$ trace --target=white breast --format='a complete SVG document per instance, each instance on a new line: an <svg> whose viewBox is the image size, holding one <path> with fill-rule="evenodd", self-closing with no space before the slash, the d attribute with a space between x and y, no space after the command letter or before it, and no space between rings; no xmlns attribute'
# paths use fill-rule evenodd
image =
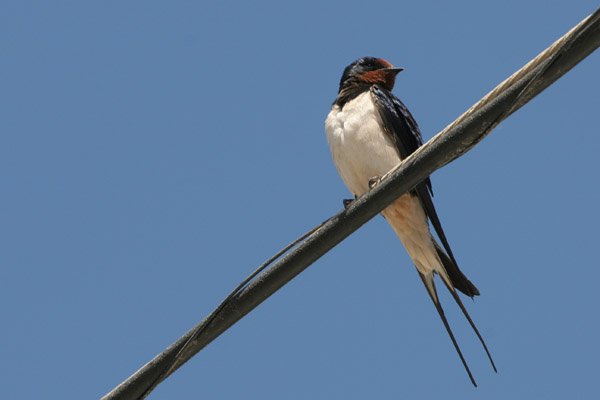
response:
<svg viewBox="0 0 600 400"><path fill-rule="evenodd" d="M377 176L382 176L399 163L401 159L395 146L391 139L383 130L383 123L374 103L371 92L367 91L344 105L343 109L336 105L331 110L326 120L325 127L327 139L330 147L334 163L345 184L354 195L359 195L368 190L368 183L371 178Z"/></svg>
<svg viewBox="0 0 600 400"><path fill-rule="evenodd" d="M354 195L360 195L369 189L368 183L371 178L384 175L401 161L399 154L390 137L384 132L383 123L369 91L348 102L341 110L337 105L333 107L326 120L326 133L335 165L345 184ZM449 281L432 242L426 215L418 198L406 193L385 209L382 214L390 224L406 248L421 274L430 275L433 270Z"/></svg>

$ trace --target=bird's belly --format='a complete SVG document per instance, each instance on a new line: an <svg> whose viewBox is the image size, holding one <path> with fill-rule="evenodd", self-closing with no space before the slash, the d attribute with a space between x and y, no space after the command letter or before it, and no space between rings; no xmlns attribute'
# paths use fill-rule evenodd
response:
<svg viewBox="0 0 600 400"><path fill-rule="evenodd" d="M333 107L326 121L326 132L334 163L345 184L354 195L360 195L369 189L369 180L374 177L384 175L401 161L397 148L383 128L383 124L370 96L364 95L346 104L342 112L337 105ZM404 245L421 273L430 273L439 262L431 241L426 215L418 198L411 194L404 194L387 207L382 213Z"/></svg>
<svg viewBox="0 0 600 400"><path fill-rule="evenodd" d="M366 93L346 105L342 111L338 107L334 107L327 118L326 125L327 138L330 146L334 163L345 184L354 195L360 195L369 189L368 183L371 178L384 175L401 161L398 151L388 134L383 131L381 119L370 97L370 93Z"/></svg>

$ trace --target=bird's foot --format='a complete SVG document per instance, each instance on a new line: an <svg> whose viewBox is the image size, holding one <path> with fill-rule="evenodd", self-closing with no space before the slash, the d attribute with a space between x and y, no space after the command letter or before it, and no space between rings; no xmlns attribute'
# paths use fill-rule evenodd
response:
<svg viewBox="0 0 600 400"><path fill-rule="evenodd" d="M352 202L358 197L356 196L355 195L354 199L344 199L343 202L344 208L347 209Z"/></svg>
<svg viewBox="0 0 600 400"><path fill-rule="evenodd" d="M370 177L368 184L370 189L373 189L376 185L380 183L382 178L380 177L382 176L375 176L371 178Z"/></svg>

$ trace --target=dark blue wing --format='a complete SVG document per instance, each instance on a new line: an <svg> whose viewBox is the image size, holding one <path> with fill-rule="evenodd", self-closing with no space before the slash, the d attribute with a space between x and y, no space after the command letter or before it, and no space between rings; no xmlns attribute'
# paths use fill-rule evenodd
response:
<svg viewBox="0 0 600 400"><path fill-rule="evenodd" d="M385 129L392 139L402 159L406 158L421 146L423 142L420 131L416 122L404 104L389 91L377 85L373 85L371 91L375 103L384 124ZM456 288L471 297L480 293L459 269L443 230L431 197L433 193L430 179L427 178L413 189L412 193L419 197L426 214L431 222L447 254L442 254L443 250L439 248L438 253L451 280Z"/></svg>
<svg viewBox="0 0 600 400"><path fill-rule="evenodd" d="M420 131L416 122L404 104L395 96L387 90L377 85L373 85L371 89L372 94L381 117L388 133L394 142L400 154L401 160L407 157L420 147L423 143ZM427 178L424 182L431 194L433 194L430 180Z"/></svg>

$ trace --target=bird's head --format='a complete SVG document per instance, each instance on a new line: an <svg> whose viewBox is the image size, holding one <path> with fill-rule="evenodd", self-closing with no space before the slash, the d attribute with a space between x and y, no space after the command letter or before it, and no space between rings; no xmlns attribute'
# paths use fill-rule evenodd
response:
<svg viewBox="0 0 600 400"><path fill-rule="evenodd" d="M341 79L339 92L354 86L368 84L377 84L390 91L392 90L394 85L396 76L404 68L394 68L392 64L382 59L371 57L364 57L355 61L347 67L345 69Z"/></svg>

